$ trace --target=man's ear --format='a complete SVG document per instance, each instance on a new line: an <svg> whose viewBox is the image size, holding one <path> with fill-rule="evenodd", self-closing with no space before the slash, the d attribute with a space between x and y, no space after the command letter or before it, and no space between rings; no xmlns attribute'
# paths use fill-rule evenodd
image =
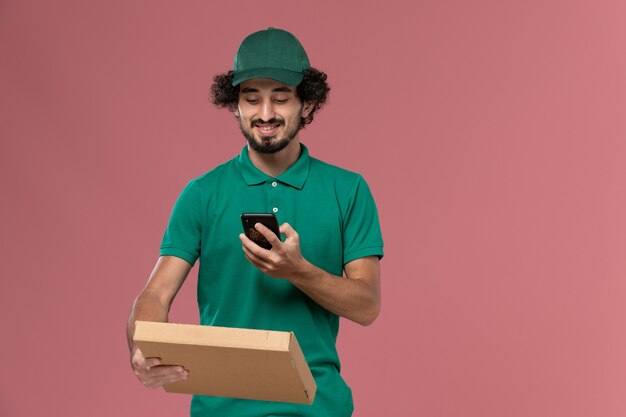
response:
<svg viewBox="0 0 626 417"><path fill-rule="evenodd" d="M239 110L237 107L234 112L234 114L236 118L240 118L240 115Z"/></svg>
<svg viewBox="0 0 626 417"><path fill-rule="evenodd" d="M314 107L315 103L316 102L312 101L310 102L305 102L303 107L301 117L306 118L310 114Z"/></svg>

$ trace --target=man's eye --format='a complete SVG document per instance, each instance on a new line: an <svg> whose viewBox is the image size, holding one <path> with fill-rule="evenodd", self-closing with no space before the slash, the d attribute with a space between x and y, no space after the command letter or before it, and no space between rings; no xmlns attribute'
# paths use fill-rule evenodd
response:
<svg viewBox="0 0 626 417"><path fill-rule="evenodd" d="M255 104L259 102L259 100L255 98L247 98L246 101L251 104Z"/></svg>
<svg viewBox="0 0 626 417"><path fill-rule="evenodd" d="M274 103L275 102L279 104L283 104L287 102L288 100L289 99L284 99L280 98L282 99L274 99Z"/></svg>

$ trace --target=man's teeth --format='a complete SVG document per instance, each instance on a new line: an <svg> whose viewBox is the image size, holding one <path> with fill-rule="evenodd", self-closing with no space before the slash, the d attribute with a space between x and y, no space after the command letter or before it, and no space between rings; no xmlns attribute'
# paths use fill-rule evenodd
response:
<svg viewBox="0 0 626 417"><path fill-rule="evenodd" d="M264 131L270 131L277 127L277 125L275 126L263 126L257 125L258 128Z"/></svg>

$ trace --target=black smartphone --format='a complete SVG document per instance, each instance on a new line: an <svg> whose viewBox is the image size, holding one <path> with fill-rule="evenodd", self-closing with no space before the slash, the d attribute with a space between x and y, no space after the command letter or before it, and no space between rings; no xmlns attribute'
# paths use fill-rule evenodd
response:
<svg viewBox="0 0 626 417"><path fill-rule="evenodd" d="M266 249L270 249L273 247L268 240L258 231L254 227L256 223L261 223L277 235L276 236L280 239L280 235L278 223L276 217L273 213L243 213L241 216L242 223L245 235L251 240L260 246Z"/></svg>

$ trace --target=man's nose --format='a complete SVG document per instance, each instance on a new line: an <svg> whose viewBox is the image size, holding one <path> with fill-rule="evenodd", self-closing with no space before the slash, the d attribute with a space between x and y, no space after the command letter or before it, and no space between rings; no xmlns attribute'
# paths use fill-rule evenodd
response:
<svg viewBox="0 0 626 417"><path fill-rule="evenodd" d="M273 103L269 100L264 100L261 106L260 113L259 115L262 120L267 122L268 121L274 118L275 114L274 113L274 108Z"/></svg>

